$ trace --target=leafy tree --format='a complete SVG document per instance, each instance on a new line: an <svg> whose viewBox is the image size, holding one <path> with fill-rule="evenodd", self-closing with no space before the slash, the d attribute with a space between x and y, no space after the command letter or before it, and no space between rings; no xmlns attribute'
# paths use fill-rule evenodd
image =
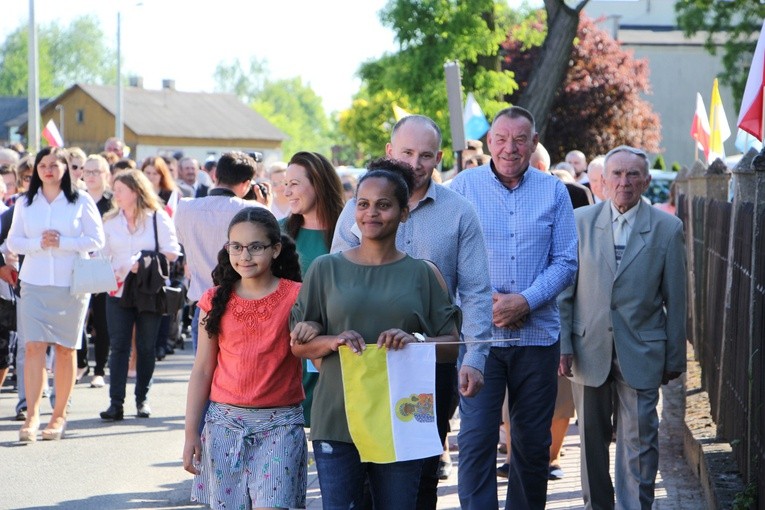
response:
<svg viewBox="0 0 765 510"><path fill-rule="evenodd" d="M573 45L574 38L577 33L580 13L589 0L577 0L572 7L563 0L544 0L547 15L548 27L547 34L537 56L537 60L528 79L528 83L517 98L517 104L526 108L535 116L538 132L543 135L546 131L555 99L566 74Z"/></svg>
<svg viewBox="0 0 765 510"><path fill-rule="evenodd" d="M220 62L217 66L214 72L215 87L216 91L221 92L233 93L242 99L245 103L250 104L264 88L266 78L268 74L268 68L266 62L252 57L249 64L249 68L246 72L240 60L237 59L230 63Z"/></svg>
<svg viewBox="0 0 765 510"><path fill-rule="evenodd" d="M719 76L722 83L730 86L736 103L740 105L756 43L756 34L760 31L765 13L765 4L752 0L676 0L675 5L678 25L688 37L700 32L706 33L705 47L713 56L722 48L722 61L725 72Z"/></svg>
<svg viewBox="0 0 765 510"><path fill-rule="evenodd" d="M266 80L261 91L257 94L251 106L263 116L289 136L282 146L284 157L288 158L296 152L302 150L315 151L327 156L331 155L330 127L328 118L323 108L321 98L307 85L303 83L301 78L296 78L272 81Z"/></svg>
<svg viewBox="0 0 765 510"><path fill-rule="evenodd" d="M38 27L38 60L40 92L41 97L52 97L58 95L74 83L81 82L104 84L115 83L116 77L114 52L108 48L104 34L94 16L82 16L72 21L69 26L63 27L57 23ZM24 24L8 35L0 47L0 95L25 96L28 92L28 25Z"/></svg>
<svg viewBox="0 0 765 510"><path fill-rule="evenodd" d="M381 154L393 123L392 101L411 112L430 116L439 124L444 134L444 147L451 145L446 90L443 65L447 62L456 60L460 62L463 88L467 91L475 91L476 99L489 117L504 106L503 97L517 88L511 71L501 69L499 52L500 46L516 14L508 10L506 3L489 0L464 0L459 2L438 0L390 0L381 13L381 23L393 30L400 48L398 52L385 55L362 65L359 72L363 86L351 108L340 116L340 129L368 156Z"/></svg>
<svg viewBox="0 0 765 510"><path fill-rule="evenodd" d="M364 155L358 148L354 142L340 129L340 119L343 112L333 112L330 121L330 138L333 144L331 148L332 152L331 162L336 166L344 165L354 167L361 167L365 166L366 162Z"/></svg>
<svg viewBox="0 0 765 510"><path fill-rule="evenodd" d="M11 96L27 96L28 86L28 31L25 25L13 31L6 39L0 47L0 95ZM38 71L39 89L41 97L50 97L56 95L53 75L54 69L47 46L47 41L40 37L38 32Z"/></svg>
<svg viewBox="0 0 765 510"><path fill-rule="evenodd" d="M665 170L666 170L666 163L664 158L662 154L659 154L656 159L653 166L654 169Z"/></svg>
<svg viewBox="0 0 765 510"><path fill-rule="evenodd" d="M340 131L346 135L363 155L361 159L368 159L384 155L385 144L389 141L391 129L395 123L391 107L394 102L409 112L414 110L407 100L398 96L387 90L381 90L374 94L370 94L369 89L363 88L354 100L350 109L343 111L339 113L338 124Z"/></svg>
<svg viewBox="0 0 765 510"><path fill-rule="evenodd" d="M575 44L571 54L565 78L552 105L548 127L542 139L553 161L561 161L568 150L579 149L591 158L621 144L639 146L650 152L659 152L660 120L651 107L640 95L649 91L648 67L646 60L633 58L606 32L598 28L590 18L581 15ZM518 34L527 34L533 31L544 32L546 28L544 11L536 11L511 33L504 45L505 67L514 71L521 90L508 98L514 103L527 87L534 68L539 62L541 47L527 44L516 38Z"/></svg>
<svg viewBox="0 0 765 510"><path fill-rule="evenodd" d="M332 140L331 136L332 130L328 117L324 110L321 99L308 84L304 84L299 77L281 80L268 80L268 62L252 57L247 70L238 59L231 62L221 62L217 65L214 75L216 91L234 93L287 135L288 139L283 142L282 149L285 159L301 150L315 151L331 157Z"/></svg>
<svg viewBox="0 0 765 510"><path fill-rule="evenodd" d="M76 82L107 84L116 84L116 52L110 49L97 19L93 16L83 16L73 20L68 27L62 27L57 24L52 25L46 29L43 35L48 41L51 61L55 63L54 86L58 89L64 90Z"/></svg>

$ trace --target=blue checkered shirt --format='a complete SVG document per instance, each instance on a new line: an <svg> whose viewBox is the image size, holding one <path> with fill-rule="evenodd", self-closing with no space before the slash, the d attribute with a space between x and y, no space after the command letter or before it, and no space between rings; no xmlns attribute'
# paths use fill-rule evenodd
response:
<svg viewBox="0 0 765 510"><path fill-rule="evenodd" d="M524 174L519 184L512 190L506 188L496 176L491 164L461 172L455 177L449 188L466 197L475 207L482 227L489 259L490 274L493 290L500 293L520 293L528 302L531 311L527 320L519 331L492 326L495 347L525 346L547 346L559 341L560 321L556 298L559 293L573 283L577 267L577 234L571 202L565 186L559 179L530 167Z"/></svg>
<svg viewBox="0 0 765 510"><path fill-rule="evenodd" d="M426 194L411 213L407 221L399 225L396 238L397 248L415 258L426 259L435 264L442 274L452 297L456 297L463 314L462 334L466 340L491 340L491 286L488 276L488 263L479 222L472 205L462 197L446 188L431 181ZM332 253L358 246L360 242L360 233L355 224L355 199L351 199L346 205L337 222L331 249ZM468 365L482 372L490 347L488 343L475 343L460 347L461 364Z"/></svg>

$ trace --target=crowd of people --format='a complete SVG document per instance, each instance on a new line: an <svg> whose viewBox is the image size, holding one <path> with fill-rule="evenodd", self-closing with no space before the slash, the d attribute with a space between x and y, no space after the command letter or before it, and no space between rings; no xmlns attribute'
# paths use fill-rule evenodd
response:
<svg viewBox="0 0 765 510"><path fill-rule="evenodd" d="M300 508L305 506L309 438L312 442L324 508L436 509L438 483L452 469L447 437L451 417L460 409L458 494L463 509L498 508L497 476L508 478L506 509L544 509L548 480L564 477L557 460L570 420L577 415L582 444L582 493L586 508L651 508L658 462L658 388L685 370L685 267L682 222L641 199L651 180L646 153L624 145L591 160L575 149L555 166L538 138L531 112L510 106L496 114L485 142L470 141L459 172L441 185L442 133L434 120L417 114L402 118L392 129L390 141L357 182L344 181L322 154L304 151L265 169L256 154L233 151L201 166L194 158L154 156L137 163L123 156L121 141L110 139L101 155L87 155L78 149L45 148L35 155L0 163L6 210L2 215L0 274L17 306L17 332L0 330L0 383L13 364L19 393L20 442L64 438L72 387L90 373L89 343L93 343L93 388L109 385L109 405L100 418L109 422L124 420L128 379L135 378L135 415L150 417L149 395L155 363L170 352L187 324L195 357L188 388L183 465L194 477L192 499L217 508ZM395 351L420 341L435 343L435 419L441 455L386 463L364 462L349 430L339 350L347 349L360 356L371 346ZM176 312L147 307L135 289L154 256L161 256L171 267L164 285L176 281L186 289L186 304ZM69 293L74 259L99 252L111 262L119 289L95 295ZM40 404L51 367L51 420L40 434ZM616 487L609 476L608 443L616 440ZM507 461L497 469L497 444L503 442Z"/></svg>

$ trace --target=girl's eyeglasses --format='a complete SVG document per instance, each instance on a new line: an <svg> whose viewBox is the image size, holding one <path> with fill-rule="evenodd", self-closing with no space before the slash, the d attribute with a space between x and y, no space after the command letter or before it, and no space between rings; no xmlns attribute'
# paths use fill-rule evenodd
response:
<svg viewBox="0 0 765 510"><path fill-rule="evenodd" d="M245 248L250 256L255 256L260 255L264 252L266 248L273 246L273 244L265 245L258 243L252 243L246 246L236 243L227 242L224 247L229 254L235 256L240 256Z"/></svg>

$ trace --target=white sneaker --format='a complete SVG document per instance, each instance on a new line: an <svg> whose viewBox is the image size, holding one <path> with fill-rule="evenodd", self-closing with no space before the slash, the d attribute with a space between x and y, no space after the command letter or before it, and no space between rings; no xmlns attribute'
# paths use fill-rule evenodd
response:
<svg viewBox="0 0 765 510"><path fill-rule="evenodd" d="M90 386L93 388L100 388L105 386L105 382L103 376L97 375L96 375L92 378Z"/></svg>

